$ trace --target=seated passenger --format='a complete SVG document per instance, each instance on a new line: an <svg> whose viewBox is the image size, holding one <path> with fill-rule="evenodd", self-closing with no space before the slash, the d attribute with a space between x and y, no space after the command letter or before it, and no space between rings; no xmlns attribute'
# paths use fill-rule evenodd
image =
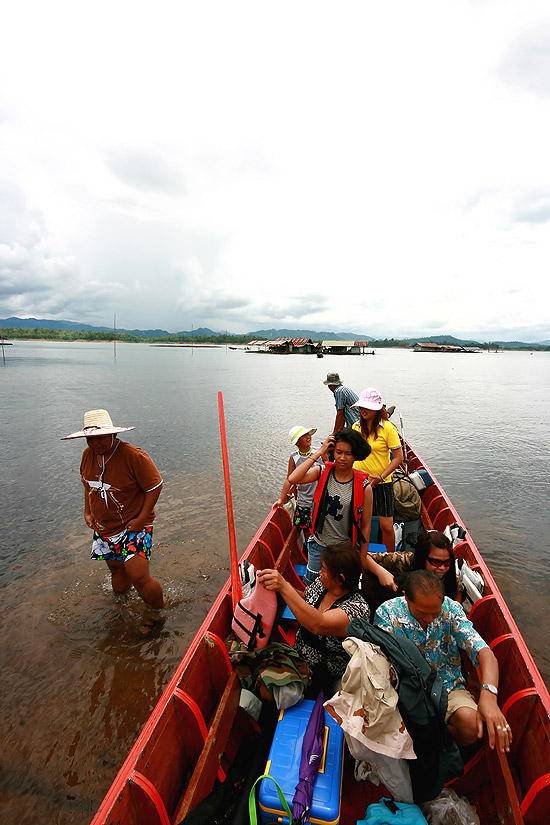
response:
<svg viewBox="0 0 550 825"><path fill-rule="evenodd" d="M392 599L382 604L375 613L374 624L391 633L410 639L416 644L427 661L441 678L448 693L447 725L458 746L471 745L483 736L483 723L486 724L490 748L494 748L496 743L500 751L510 751L512 732L497 703L499 671L496 657L467 618L461 605L445 596L442 580L435 573L425 570L410 572L405 585L405 596ZM460 650L464 650L479 671L480 693L478 705L466 688L466 682L462 673Z"/></svg>
<svg viewBox="0 0 550 825"><path fill-rule="evenodd" d="M258 570L258 580L269 590L279 592L299 623L294 647L309 664L313 685L317 689L323 689L332 696L334 682L342 676L350 659L342 647L348 624L354 618L369 618L369 608L358 588L361 567L359 555L350 542L324 548L321 555L321 570L316 580L300 593L274 569Z"/></svg>
<svg viewBox="0 0 550 825"><path fill-rule="evenodd" d="M310 585L316 578L320 569L320 556L323 548L351 540L354 546L359 539L362 570L368 570L374 573L382 586L395 590L393 576L373 561L368 552L372 511L372 490L365 475L353 468L354 461L365 459L371 450L361 434L351 429L345 429L328 437L320 448L311 453L288 477L289 483L297 485L319 481L315 490L311 532L307 545L308 564L304 581ZM318 459L326 456L330 449L334 451L334 462L328 462L323 469L316 463Z"/></svg>
<svg viewBox="0 0 550 825"><path fill-rule="evenodd" d="M440 531L430 530L426 533L422 533L418 537L414 551L387 553L371 553L373 560L392 573L399 587L403 588L407 576L410 571L425 569L433 572L441 578L445 589L445 595L457 601L461 601L461 590L455 568L455 559L450 540ZM380 604L388 599L388 592L379 586L377 581L371 574L362 586L373 613Z"/></svg>

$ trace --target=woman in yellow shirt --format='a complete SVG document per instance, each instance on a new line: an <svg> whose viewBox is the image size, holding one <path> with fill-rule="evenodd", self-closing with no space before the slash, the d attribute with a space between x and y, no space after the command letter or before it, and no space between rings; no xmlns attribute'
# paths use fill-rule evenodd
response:
<svg viewBox="0 0 550 825"><path fill-rule="evenodd" d="M373 490L373 514L378 516L383 541L388 552L395 552L395 537L393 525L394 505L393 487L391 473L403 462L403 453L398 432L394 425L390 423L379 392L374 388L367 388L361 392L359 399L353 406L359 408L360 420L352 426L361 433L371 447L371 452L366 459L354 463L353 468L369 474L369 482Z"/></svg>

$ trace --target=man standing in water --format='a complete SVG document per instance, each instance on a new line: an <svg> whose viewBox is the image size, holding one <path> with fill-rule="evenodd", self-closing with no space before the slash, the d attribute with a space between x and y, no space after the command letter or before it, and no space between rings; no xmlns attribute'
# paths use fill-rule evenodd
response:
<svg viewBox="0 0 550 825"><path fill-rule="evenodd" d="M162 587L148 572L152 541L152 524L155 517L154 507L161 491L163 481L155 465L146 452L117 438L118 433L134 429L134 427L114 427L108 411L100 409L84 413L84 429L61 439L86 438L88 446L83 453L80 466L81 479L84 486L85 498L84 518L88 526L94 531L91 558L106 561L111 574L112 586L114 593L126 593L134 586L143 601L153 609L161 609L164 605ZM154 618L145 624L148 631L153 628Z"/></svg>

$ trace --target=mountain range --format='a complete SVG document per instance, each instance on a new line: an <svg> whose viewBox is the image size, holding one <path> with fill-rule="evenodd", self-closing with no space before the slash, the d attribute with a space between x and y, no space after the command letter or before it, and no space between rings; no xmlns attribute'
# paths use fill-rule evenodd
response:
<svg viewBox="0 0 550 825"><path fill-rule="evenodd" d="M318 331L306 329L273 329L254 330L245 334L257 339L273 339L281 337L310 338L317 340L380 340L367 333ZM95 326L82 323L62 320L11 317L0 320L2 328L34 329L39 328L93 332L111 332L113 327ZM173 333L160 329L150 329L146 330L118 328L117 333L128 333L143 337L161 337L173 335L184 336L225 336L226 332L219 332L200 327L192 330ZM403 337L398 340L413 342L419 341L441 343L449 343L459 345L475 345L481 343L472 339L459 339L451 335ZM491 341L492 345L503 348L528 347L529 343L514 341ZM549 340L536 343L546 346L550 345Z"/></svg>

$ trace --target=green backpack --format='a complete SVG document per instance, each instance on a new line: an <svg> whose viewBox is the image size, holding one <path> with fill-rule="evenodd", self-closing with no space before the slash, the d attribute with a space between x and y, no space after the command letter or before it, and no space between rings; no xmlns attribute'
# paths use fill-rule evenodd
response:
<svg viewBox="0 0 550 825"><path fill-rule="evenodd" d="M392 479L394 498L395 520L404 522L416 520L420 517L421 507L421 499L418 491L414 484L406 473L402 470L397 469L392 472Z"/></svg>

